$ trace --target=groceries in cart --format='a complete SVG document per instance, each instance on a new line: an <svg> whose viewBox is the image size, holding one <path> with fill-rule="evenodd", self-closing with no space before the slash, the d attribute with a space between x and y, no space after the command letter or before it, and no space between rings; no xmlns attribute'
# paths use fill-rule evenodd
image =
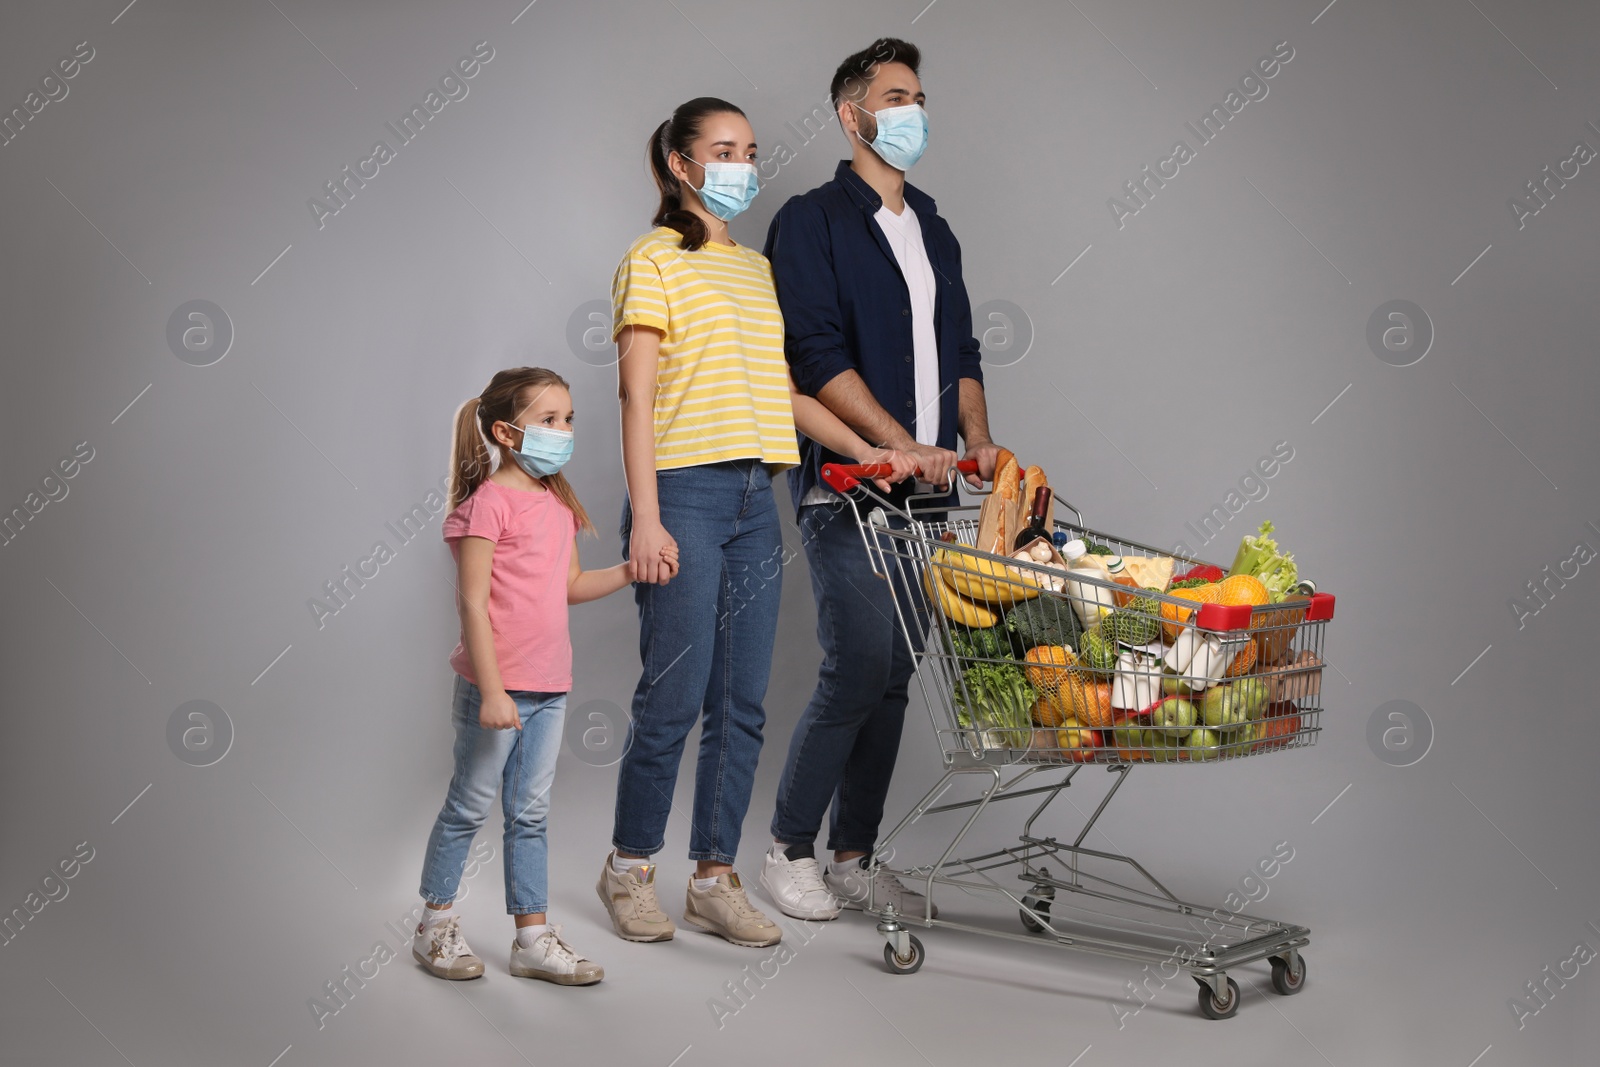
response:
<svg viewBox="0 0 1600 1067"><path fill-rule="evenodd" d="M939 523L921 579L939 639L925 653L946 666L957 730L974 750L1025 750L1027 760L1098 762L1211 760L1312 743L1320 704L1322 622L1332 615L1332 599L1301 580L1295 558L1278 547L1270 521L1243 538L1229 570L1051 521L1052 491L1040 466L1021 467L1014 455L1002 450L993 486L975 521Z"/></svg>

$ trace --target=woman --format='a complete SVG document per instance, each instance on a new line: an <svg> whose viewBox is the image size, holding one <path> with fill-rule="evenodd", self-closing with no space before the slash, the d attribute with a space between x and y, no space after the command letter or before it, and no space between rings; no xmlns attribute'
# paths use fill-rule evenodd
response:
<svg viewBox="0 0 1600 1067"><path fill-rule="evenodd" d="M796 393L784 359L782 321L767 259L729 237L728 222L744 210L757 193L755 136L742 110L721 99L699 98L683 104L651 135L647 157L661 197L652 230L634 242L616 271L612 286L627 493L620 530L640 612L642 674L634 696L628 745L619 767L613 844L596 887L619 936L630 941L666 941L676 930L657 902L652 855L662 849L685 738L697 720L702 721L688 855L697 865L687 890L684 920L739 945L760 948L780 941L779 928L751 904L733 867L762 740L763 705L777 623L783 546L771 476L798 463L795 428L842 454L892 465L891 482L915 472L912 458L865 442L815 400ZM662 557L676 547L680 571L670 576Z"/></svg>

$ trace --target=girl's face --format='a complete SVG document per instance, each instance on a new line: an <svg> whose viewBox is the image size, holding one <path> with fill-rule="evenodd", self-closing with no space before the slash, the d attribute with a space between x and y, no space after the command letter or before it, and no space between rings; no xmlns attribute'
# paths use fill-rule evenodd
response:
<svg viewBox="0 0 1600 1067"><path fill-rule="evenodd" d="M704 164L714 162L756 164L758 160L757 147L751 125L745 116L730 112L724 112L705 116L699 136L691 144L687 153L693 162L687 161L676 152L668 158L669 168L680 181L697 191L705 182Z"/></svg>
<svg viewBox="0 0 1600 1067"><path fill-rule="evenodd" d="M569 391L560 385L548 384L523 389L518 408L511 420L498 422L493 425L496 440L506 448L516 450L520 448L523 428L530 425L559 430L571 430L575 420Z"/></svg>

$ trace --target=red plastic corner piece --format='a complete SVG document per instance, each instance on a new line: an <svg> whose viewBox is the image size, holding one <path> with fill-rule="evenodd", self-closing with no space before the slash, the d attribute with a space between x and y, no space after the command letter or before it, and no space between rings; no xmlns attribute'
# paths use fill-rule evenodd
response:
<svg viewBox="0 0 1600 1067"><path fill-rule="evenodd" d="M854 476L840 469L835 464L824 464L821 471L821 477L834 491L844 494L855 488L859 480Z"/></svg>
<svg viewBox="0 0 1600 1067"><path fill-rule="evenodd" d="M1312 595L1305 617L1306 621L1320 621L1333 619L1335 609L1335 595L1327 593L1320 592Z"/></svg>
<svg viewBox="0 0 1600 1067"><path fill-rule="evenodd" d="M1220 632L1246 630L1250 627L1252 607L1248 604L1230 605L1208 603L1201 606L1196 616L1196 626L1204 630Z"/></svg>

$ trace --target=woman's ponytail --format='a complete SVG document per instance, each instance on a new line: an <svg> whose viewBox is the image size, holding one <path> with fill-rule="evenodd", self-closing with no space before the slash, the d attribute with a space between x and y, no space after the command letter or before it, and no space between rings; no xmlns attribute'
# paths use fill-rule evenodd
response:
<svg viewBox="0 0 1600 1067"><path fill-rule="evenodd" d="M681 235L681 247L687 251L696 251L705 244L709 236L704 220L684 206L683 183L670 170L668 159L674 151L686 159L692 158L690 145L699 136L706 116L723 113L744 114L737 106L719 98L701 97L680 105L669 119L660 124L650 138L646 156L660 195L660 200L652 225L669 227Z"/></svg>

